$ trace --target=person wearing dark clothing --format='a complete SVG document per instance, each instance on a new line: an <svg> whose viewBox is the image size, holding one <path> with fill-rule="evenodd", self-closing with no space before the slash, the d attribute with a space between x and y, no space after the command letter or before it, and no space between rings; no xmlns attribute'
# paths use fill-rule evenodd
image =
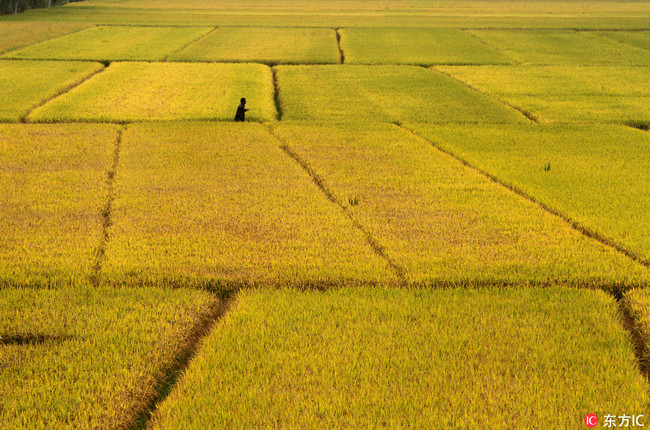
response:
<svg viewBox="0 0 650 430"><path fill-rule="evenodd" d="M246 102L246 98L241 98L240 103L240 104L237 109L235 117L235 121L245 122L245 113L250 109L245 109Z"/></svg>

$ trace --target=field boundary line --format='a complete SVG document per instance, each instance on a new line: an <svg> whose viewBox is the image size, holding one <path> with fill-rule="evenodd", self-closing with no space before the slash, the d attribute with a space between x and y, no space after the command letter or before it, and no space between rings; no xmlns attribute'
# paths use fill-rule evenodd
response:
<svg viewBox="0 0 650 430"><path fill-rule="evenodd" d="M207 32L196 39L186 44L182 47L168 54L163 58L162 58L161 62L167 62L169 57L182 51L192 45L198 42L216 31L216 30L220 27L217 26L213 27Z"/></svg>
<svg viewBox="0 0 650 430"><path fill-rule="evenodd" d="M345 62L345 54L341 44L341 40L342 36L340 32L341 28L334 28L337 42L337 44L340 56L340 64L344 64Z"/></svg>
<svg viewBox="0 0 650 430"><path fill-rule="evenodd" d="M633 347L640 373L644 376L647 382L650 383L650 355L645 354L646 348L650 346L650 345L647 345L640 331L632 312L630 305L626 299L622 294L615 294L614 297L618 306L620 317L620 322L626 332L627 331L629 336L629 340Z"/></svg>
<svg viewBox="0 0 650 430"><path fill-rule="evenodd" d="M650 268L650 261L603 235L587 227L556 209L539 200L531 194L516 186L502 180L496 176L464 159L453 152L444 148L438 143L403 125L398 123L391 123L395 126L426 142L434 148L441 152L450 156L461 163L465 166L479 173L491 181L532 202L548 213L560 219L568 224L572 228L583 235L619 252L636 262L647 268Z"/></svg>
<svg viewBox="0 0 650 430"><path fill-rule="evenodd" d="M106 255L108 243L110 239L110 228L112 224L112 214L116 191L115 188L115 178L119 164L124 132L126 131L126 125L122 125L118 131L116 136L112 162L107 174L107 186L108 190L106 203L101 210L102 219L101 220L101 226L102 230L101 234L100 241L95 251L95 260L92 267L91 284L95 286L99 286L101 271L104 263L107 257Z"/></svg>
<svg viewBox="0 0 650 430"><path fill-rule="evenodd" d="M373 236L369 230L358 221L348 209L325 184L325 182L311 166L294 151L289 146L281 137L277 135L271 126L267 125L268 132L280 143L280 149L288 156L292 159L308 174L312 181L330 201L340 209L348 219L352 222L353 226L363 234L367 242L376 254L385 261L394 272L398 278L400 286L407 287L409 283L406 269L387 254L384 246Z"/></svg>
<svg viewBox="0 0 650 430"><path fill-rule="evenodd" d="M469 35L475 39L480 43L500 53L511 60L513 63L513 65L520 65L521 63L508 55L499 48L487 42L471 32L471 28L470 30L460 30ZM481 30L472 30L474 31L479 31Z"/></svg>
<svg viewBox="0 0 650 430"><path fill-rule="evenodd" d="M63 95L64 95L105 70L106 70L106 66L101 65L103 66L98 69L62 88L53 95L42 100L35 105L29 109L19 117L19 122L24 123L30 122L28 118L35 110L43 106L53 100ZM49 121L47 122L54 123L58 121Z"/></svg>
<svg viewBox="0 0 650 430"><path fill-rule="evenodd" d="M428 70L434 70L458 82L468 88L483 95L498 101L500 103L518 112L526 118L531 121L539 125L541 122L539 118L530 112L522 108L512 104L502 99L484 91L473 86L463 81L444 71L440 70L436 67L432 67Z"/></svg>
<svg viewBox="0 0 650 430"><path fill-rule="evenodd" d="M283 110L280 101L280 90L277 77L277 70L274 66L270 66L271 71L272 75L273 91L273 95L274 103L276 111L276 118L279 122L282 118L283 114Z"/></svg>
<svg viewBox="0 0 650 430"><path fill-rule="evenodd" d="M79 33L88 30L98 27L97 24L92 23L87 27L75 30L69 33L64 34L48 39L43 40L33 43L16 47L0 53L2 57L1 59L6 60L15 60L12 58L8 58L4 56L14 52L30 47L39 45L48 42L63 38L64 37ZM15 22L20 22L19 20Z"/></svg>
<svg viewBox="0 0 650 430"><path fill-rule="evenodd" d="M230 310L236 299L232 291L225 291L218 295L219 301L191 330L184 346L173 360L156 385L153 397L135 408L129 428L138 430L146 428L148 423L158 408L165 400L179 381L192 360L201 349L203 339L210 335L218 323L226 314Z"/></svg>

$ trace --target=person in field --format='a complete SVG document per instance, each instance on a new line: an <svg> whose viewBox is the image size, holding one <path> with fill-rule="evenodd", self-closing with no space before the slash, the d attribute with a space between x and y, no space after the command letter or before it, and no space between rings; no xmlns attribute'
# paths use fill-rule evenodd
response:
<svg viewBox="0 0 650 430"><path fill-rule="evenodd" d="M235 121L245 122L245 114L249 109L245 108L246 103L246 99L241 97L240 104L237 109L235 117Z"/></svg>

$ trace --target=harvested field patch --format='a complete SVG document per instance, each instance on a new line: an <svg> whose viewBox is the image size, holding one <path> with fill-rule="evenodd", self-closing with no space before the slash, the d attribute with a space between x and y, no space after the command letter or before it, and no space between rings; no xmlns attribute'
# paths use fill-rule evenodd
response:
<svg viewBox="0 0 650 430"><path fill-rule="evenodd" d="M616 409L637 415L645 413L649 399L647 383L638 371L635 355L620 324L615 301L603 292L560 288L475 290L403 290L380 288L345 288L325 292L285 290L242 291L234 308L208 338L176 387L155 414L152 428L182 428L192 429L237 427L262 428L280 426L290 428L369 428L379 425L392 428L484 428L497 429L528 428L532 422L555 428L580 428L587 412L602 416Z"/></svg>
<svg viewBox="0 0 650 430"><path fill-rule="evenodd" d="M135 60L163 60L166 56L190 43L211 30L209 27L131 27L107 26L92 28L67 36L44 42L7 54L5 57L19 59L50 59L112 61Z"/></svg>
<svg viewBox="0 0 650 430"><path fill-rule="evenodd" d="M68 429L91 428L128 428L142 410L156 395L160 384L183 351L187 349L198 326L213 317L219 305L219 300L206 292L184 289L167 290L158 288L124 289L106 289L93 287L62 289L0 289L0 420L5 428L47 428ZM42 338L41 342L3 343L3 338L31 338Z"/></svg>
<svg viewBox="0 0 650 430"><path fill-rule="evenodd" d="M0 22L0 53L2 53L46 40L54 38L86 28L92 25L87 23L65 23L43 22Z"/></svg>
<svg viewBox="0 0 650 430"><path fill-rule="evenodd" d="M274 128L294 152L321 177L325 185L353 214L385 248L386 253L406 268L409 280L417 284L432 285L529 283L534 284L566 284L589 286L634 285L650 281L650 270L619 253L573 230L567 223L548 213L535 204L499 186L445 154L438 151L425 141L391 125L364 125L340 127L324 126L288 125L280 123Z"/></svg>
<svg viewBox="0 0 650 430"><path fill-rule="evenodd" d="M117 128L113 126L63 125L30 125L0 125L0 232L0 286L41 286L82 285L87 282L95 260L95 251L100 242L102 230L102 211L108 199L107 175L114 154Z"/></svg>
<svg viewBox="0 0 650 430"><path fill-rule="evenodd" d="M32 108L76 84L82 81L87 77L101 70L103 66L99 63L77 62L12 61L0 61L0 108L0 122L17 121Z"/></svg>
<svg viewBox="0 0 650 430"><path fill-rule="evenodd" d="M524 117L519 113L488 97L471 90L453 79L431 70L409 66L277 66L277 75L280 91L280 100L284 120L314 120L322 122L395 121L431 122L441 123L452 122L462 123L493 122L499 123L525 121Z"/></svg>
<svg viewBox="0 0 650 430"><path fill-rule="evenodd" d="M349 283L394 282L395 278L385 262L376 256L361 234L335 205L330 203L295 162L285 155L265 128L256 124L175 124L130 125L125 134L116 184L116 192L104 278L115 283L208 285L239 284L328 286Z"/></svg>
<svg viewBox="0 0 650 430"><path fill-rule="evenodd" d="M650 57L646 50L601 37L597 34L567 30L472 30L471 33L510 57L520 63L543 65L615 65L619 66L632 65L650 65Z"/></svg>
<svg viewBox="0 0 650 430"><path fill-rule="evenodd" d="M341 44L346 56L346 63L353 64L410 64L421 65L444 64L511 64L511 60L503 54L479 41L469 33L455 29L394 28L347 28L341 30Z"/></svg>
<svg viewBox="0 0 650 430"><path fill-rule="evenodd" d="M431 127L414 124L413 128L453 153L506 182L513 185L589 228L621 244L650 261L650 221L647 216L650 209L650 143L650 135L621 126L594 125L590 126L541 126L535 125L464 127L445 126Z"/></svg>
<svg viewBox="0 0 650 430"><path fill-rule="evenodd" d="M191 64L169 63L113 63L104 73L88 81L59 98L34 111L30 119L37 121L105 121L109 122L188 119L199 120L232 120L241 97L247 97L249 107L253 108L246 116L248 120L258 121L274 119L276 114L273 99L273 87L270 67L254 64Z"/></svg>
<svg viewBox="0 0 650 430"><path fill-rule="evenodd" d="M334 30L321 28L288 28L222 27L179 52L170 56L169 61L201 61L256 62L277 64L282 63L339 63L339 53Z"/></svg>
<svg viewBox="0 0 650 430"><path fill-rule="evenodd" d="M650 120L650 91L646 83L650 80L650 67L588 67L494 66L469 67L441 66L438 69L477 89L493 95L536 116L543 122L615 122L646 121Z"/></svg>

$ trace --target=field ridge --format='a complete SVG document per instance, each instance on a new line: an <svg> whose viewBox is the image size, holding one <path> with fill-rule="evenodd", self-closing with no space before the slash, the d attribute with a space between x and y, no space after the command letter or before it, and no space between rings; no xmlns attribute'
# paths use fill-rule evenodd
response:
<svg viewBox="0 0 650 430"><path fill-rule="evenodd" d="M453 152L444 148L437 143L431 140L417 132L399 123L392 123L396 126L403 129L433 146L436 149L452 157L468 167L481 174L491 181L519 195L536 204L545 211L554 216L559 218L567 223L572 228L583 235L617 251L636 262L647 268L650 268L650 260L634 252L604 235L583 225L569 216L539 200L531 194L516 186L502 180L496 176L457 155ZM615 292L619 288L612 286Z"/></svg>
<svg viewBox="0 0 650 430"><path fill-rule="evenodd" d="M340 64L344 64L345 62L345 54L343 49L341 45L341 35L340 30L342 29L337 27L335 30L337 43L340 55Z"/></svg>
<svg viewBox="0 0 650 430"><path fill-rule="evenodd" d="M384 246L354 217L346 206L340 202L333 192L326 186L324 181L311 166L294 151L289 146L282 137L276 134L271 126L267 126L270 134L280 143L280 147L284 153L295 161L310 177L313 182L330 201L337 206L352 223L354 227L360 231L364 236L367 242L378 256L387 262L398 278L400 286L405 287L409 285L406 269L387 254Z"/></svg>

